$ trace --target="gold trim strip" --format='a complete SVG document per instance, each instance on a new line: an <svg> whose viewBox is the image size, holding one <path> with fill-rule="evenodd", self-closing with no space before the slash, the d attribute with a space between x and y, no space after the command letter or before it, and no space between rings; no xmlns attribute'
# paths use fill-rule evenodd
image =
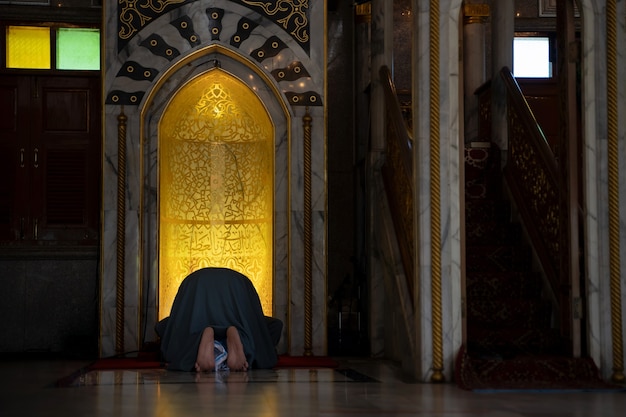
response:
<svg viewBox="0 0 626 417"><path fill-rule="evenodd" d="M490 9L489 4L465 4L463 7L463 12L464 18L463 20L465 25L472 24L479 24L486 23L490 15Z"/></svg>
<svg viewBox="0 0 626 417"><path fill-rule="evenodd" d="M371 22L371 2L366 2L368 3L358 4L354 6L355 20L356 23L367 23Z"/></svg>
<svg viewBox="0 0 626 417"><path fill-rule="evenodd" d="M368 3L359 4L355 5L355 14L358 16L371 16L371 2L366 2Z"/></svg>
<svg viewBox="0 0 626 417"><path fill-rule="evenodd" d="M484 24L488 22L488 18L487 17L479 16L465 16L463 20L463 21L465 25L476 24Z"/></svg>
<svg viewBox="0 0 626 417"><path fill-rule="evenodd" d="M312 240L312 201L311 197L312 191L311 181L312 175L311 158L311 142L312 118L307 107L306 112L302 119L303 121L303 151L304 155L303 159L304 169L303 189L304 195L304 285L304 320L305 324L304 333L304 356L312 356Z"/></svg>
<svg viewBox="0 0 626 417"><path fill-rule="evenodd" d="M490 17L490 8L489 4L465 4L463 7L463 12L465 17Z"/></svg>
<svg viewBox="0 0 626 417"><path fill-rule="evenodd" d="M124 353L124 335L125 331L124 327L125 289L125 278L124 274L125 268L125 202L126 162L126 132L127 118L122 107L117 119L118 121L118 170L117 193L117 258L116 281L116 340L115 345L116 353L120 354Z"/></svg>
<svg viewBox="0 0 626 417"><path fill-rule="evenodd" d="M613 357L613 370L612 381L619 383L624 383L625 379L623 366L622 323L620 272L620 237L619 214L619 176L618 143L618 106L617 93L618 89L617 76L617 45L616 24L617 16L615 0L609 0L606 4L607 75L608 161L609 235L611 322Z"/></svg>
<svg viewBox="0 0 626 417"><path fill-rule="evenodd" d="M431 211L431 267L432 337L433 373L431 377L431 382L444 382L445 378L443 374L443 352L442 329L441 249L440 188L440 102L439 98L440 90L440 83L439 79L440 67L439 55L440 51L439 24L439 0L430 0L429 30L430 34L430 156L430 185L431 193L430 197Z"/></svg>

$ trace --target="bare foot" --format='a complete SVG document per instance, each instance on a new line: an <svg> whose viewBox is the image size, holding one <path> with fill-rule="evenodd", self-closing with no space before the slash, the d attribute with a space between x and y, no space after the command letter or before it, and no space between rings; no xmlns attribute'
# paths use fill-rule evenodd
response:
<svg viewBox="0 0 626 417"><path fill-rule="evenodd" d="M212 327L207 327L203 332L198 350L196 363L195 364L195 370L198 372L208 372L213 371L215 367L214 352L214 331Z"/></svg>
<svg viewBox="0 0 626 417"><path fill-rule="evenodd" d="M228 366L231 371L248 371L248 365L238 330L234 326L230 326L227 330L227 353L228 351L227 362Z"/></svg>

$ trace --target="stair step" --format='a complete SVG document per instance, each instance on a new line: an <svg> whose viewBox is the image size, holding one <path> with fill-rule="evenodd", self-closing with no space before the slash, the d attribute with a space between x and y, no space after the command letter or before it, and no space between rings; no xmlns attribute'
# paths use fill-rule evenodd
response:
<svg viewBox="0 0 626 417"><path fill-rule="evenodd" d="M547 389L547 390L562 389L586 390L595 389L603 390L621 388L616 385L607 384L602 378L599 370L591 358L575 358L564 355L545 355L519 354L512 357L490 356L478 356L472 355L462 346L456 358L455 380L462 389L483 390Z"/></svg>
<svg viewBox="0 0 626 417"><path fill-rule="evenodd" d="M495 221L488 221L484 222L474 222L471 224L471 228L466 228L466 242L468 246L477 245L481 245L506 244L511 245L520 241L521 237L521 226L518 224L503 225L502 223Z"/></svg>
<svg viewBox="0 0 626 417"><path fill-rule="evenodd" d="M466 201L465 209L466 227L466 240L468 245L501 243L505 243L509 244L520 241L521 235L521 226L517 223L511 223L510 218L510 203L504 200L478 199Z"/></svg>
<svg viewBox="0 0 626 417"><path fill-rule="evenodd" d="M512 221L511 203L503 197L502 175L500 169L500 151L495 147L465 149L465 206L466 280L465 284L467 331L467 346L473 357L492 356L503 358L519 355L558 354L564 353L566 345L556 329L551 329L552 309L550 302L542 299L542 284L540 276L532 272L532 253L530 247L523 243L522 225Z"/></svg>
<svg viewBox="0 0 626 417"><path fill-rule="evenodd" d="M465 208L466 222L469 224L476 222L496 220L506 223L510 220L511 214L510 204L508 201L500 199L471 199L465 201Z"/></svg>
<svg viewBox="0 0 626 417"><path fill-rule="evenodd" d="M481 298L472 299L468 297L466 303L468 323L474 327L481 327L487 329L498 329L514 327L527 328L549 328L551 320L551 307L549 303L541 300L525 299L503 299Z"/></svg>
<svg viewBox="0 0 626 417"><path fill-rule="evenodd" d="M508 359L492 358L465 358L458 372L457 380L460 386L476 389L543 389L552 390L556 388L565 389L607 389L608 385L602 380L599 370L591 358L576 358L563 356L549 355L538 356L534 355L526 355Z"/></svg>
<svg viewBox="0 0 626 417"><path fill-rule="evenodd" d="M501 182L499 178L500 170L500 151L496 148L465 148L465 195L468 200L472 199L493 198L501 195Z"/></svg>
<svg viewBox="0 0 626 417"><path fill-rule="evenodd" d="M529 298L533 297L538 298L541 296L541 285L538 277L534 274L528 274L520 272L473 272L466 275L466 296L469 298L505 298L509 297L518 298Z"/></svg>
<svg viewBox="0 0 626 417"><path fill-rule="evenodd" d="M521 271L529 271L531 264L531 253L529 248L516 245L493 245L480 245L468 246L466 249L466 269L468 273L482 271L486 272Z"/></svg>
<svg viewBox="0 0 626 417"><path fill-rule="evenodd" d="M468 327L467 334L467 343L468 353L473 357L491 357L498 356L504 358L510 357L522 354L552 354L556 355L561 354L566 351L566 342L555 329L535 328L519 328L489 329L472 327Z"/></svg>

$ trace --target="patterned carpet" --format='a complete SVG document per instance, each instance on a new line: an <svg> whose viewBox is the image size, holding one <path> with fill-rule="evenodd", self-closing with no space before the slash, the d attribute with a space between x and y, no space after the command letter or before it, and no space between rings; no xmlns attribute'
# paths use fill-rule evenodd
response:
<svg viewBox="0 0 626 417"><path fill-rule="evenodd" d="M569 390L580 391L625 391L626 387L608 383L603 380L594 362L589 358L574 358L553 355L539 356L530 356L518 355L511 358L493 357L487 358L473 357L469 355L463 345L458 355L456 367L457 371L456 382L460 388L475 391L501 391L506 390L539 391Z"/></svg>
<svg viewBox="0 0 626 417"><path fill-rule="evenodd" d="M551 325L553 311L549 299L543 295L541 278L531 271L531 251L523 241L520 225L511 221L511 206L503 197L500 163L500 150L494 146L485 148L469 148L465 150L466 188L466 292L467 342L458 353L456 371L456 382L462 388L470 390L499 389L603 389L612 387L602 381L596 366L590 358L572 358L567 356L567 343Z"/></svg>

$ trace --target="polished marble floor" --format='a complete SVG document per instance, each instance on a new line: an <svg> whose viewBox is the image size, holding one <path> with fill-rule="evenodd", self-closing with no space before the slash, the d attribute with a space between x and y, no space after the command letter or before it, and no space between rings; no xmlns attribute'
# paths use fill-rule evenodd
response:
<svg viewBox="0 0 626 417"><path fill-rule="evenodd" d="M60 416L69 417L96 416L161 416L165 417L194 416L358 416L449 416L453 417L476 416L499 417L626 416L626 392L512 392L478 393L461 390L451 383L431 384L408 382L403 379L394 365L386 361L362 359L341 360L339 369L311 369L252 370L247 373L196 374L155 370L77 372L89 363L85 361L47 360L0 360L0 416ZM75 379L58 386L57 381L69 375L77 375Z"/></svg>

